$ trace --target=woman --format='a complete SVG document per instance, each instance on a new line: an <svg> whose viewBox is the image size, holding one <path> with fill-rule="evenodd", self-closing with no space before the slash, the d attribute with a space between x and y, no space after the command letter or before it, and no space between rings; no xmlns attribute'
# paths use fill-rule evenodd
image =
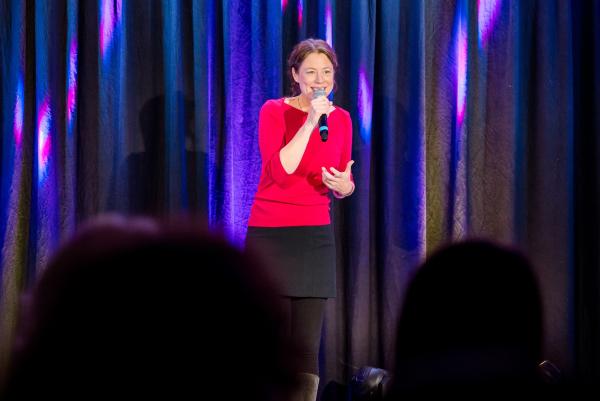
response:
<svg viewBox="0 0 600 401"><path fill-rule="evenodd" d="M351 173L352 123L348 112L330 102L328 97L335 85L335 72L338 66L336 54L324 40L308 39L296 44L287 61L292 83L292 97L269 100L262 107L259 118L259 144L262 161L261 176L250 215L247 239L248 246L260 249L270 257L282 286L282 293L289 318L289 328L292 339L300 349L300 400L315 400L318 384L318 352L326 298L335 297L335 244L329 212L330 190L338 200L351 195L355 188ZM319 120L322 115L327 115L328 137L324 142L319 134ZM324 89L326 97L316 92Z"/></svg>

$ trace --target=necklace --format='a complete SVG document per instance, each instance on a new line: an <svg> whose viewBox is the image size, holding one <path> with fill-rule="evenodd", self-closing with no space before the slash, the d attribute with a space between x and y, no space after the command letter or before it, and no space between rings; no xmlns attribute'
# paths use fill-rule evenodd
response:
<svg viewBox="0 0 600 401"><path fill-rule="evenodd" d="M299 96L296 99L298 104L298 108L302 111L304 111L301 104L300 99L301 95L297 95Z"/></svg>

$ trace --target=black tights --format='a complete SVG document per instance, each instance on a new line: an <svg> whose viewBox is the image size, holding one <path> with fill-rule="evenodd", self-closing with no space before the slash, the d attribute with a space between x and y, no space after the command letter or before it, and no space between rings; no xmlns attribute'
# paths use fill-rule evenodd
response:
<svg viewBox="0 0 600 401"><path fill-rule="evenodd" d="M298 366L299 372L316 374L317 376L319 371L318 362L319 350L323 320L326 298L307 298L285 297L282 299L287 319L286 330L292 341L298 348Z"/></svg>

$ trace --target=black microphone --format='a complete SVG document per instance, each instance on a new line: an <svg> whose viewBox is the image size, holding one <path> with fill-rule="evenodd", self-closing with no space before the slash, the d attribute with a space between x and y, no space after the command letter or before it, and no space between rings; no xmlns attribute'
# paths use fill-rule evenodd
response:
<svg viewBox="0 0 600 401"><path fill-rule="evenodd" d="M324 114L320 116L319 121L319 131L321 138L322 142L326 142L328 138L328 133L327 116L328 115ZM321 96L325 96L326 94L325 88L318 88L314 90L313 95L313 99L317 98Z"/></svg>

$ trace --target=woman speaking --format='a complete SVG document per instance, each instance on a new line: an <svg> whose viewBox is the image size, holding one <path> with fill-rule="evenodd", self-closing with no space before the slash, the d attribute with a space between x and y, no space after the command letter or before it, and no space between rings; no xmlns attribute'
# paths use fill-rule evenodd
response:
<svg viewBox="0 0 600 401"><path fill-rule="evenodd" d="M336 296L335 278L336 256L335 243L330 216L330 191L338 199L346 197L353 193L355 187L351 173L352 122L348 112L330 102L328 98L335 86L335 73L338 66L335 52L324 40L308 39L296 44L288 59L288 71L291 76L292 97L268 100L260 109L258 137L262 163L261 176L249 219L247 245L269 256L282 287L282 294L289 319L289 331L293 342L300 348L298 400L315 400L318 386L318 355L326 299Z"/></svg>

